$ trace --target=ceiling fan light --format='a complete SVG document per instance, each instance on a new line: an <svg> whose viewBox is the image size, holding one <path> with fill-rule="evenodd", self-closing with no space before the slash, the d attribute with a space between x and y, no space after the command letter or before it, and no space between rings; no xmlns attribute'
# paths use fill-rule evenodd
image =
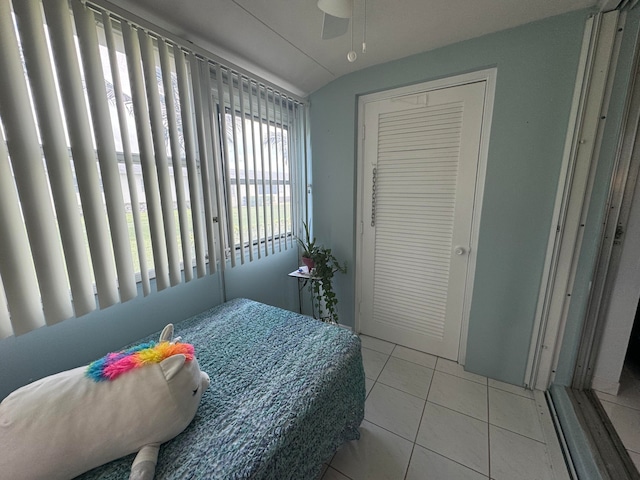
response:
<svg viewBox="0 0 640 480"><path fill-rule="evenodd" d="M344 18L350 18L351 16L353 4L353 0L318 0L318 8L324 12L335 17Z"/></svg>

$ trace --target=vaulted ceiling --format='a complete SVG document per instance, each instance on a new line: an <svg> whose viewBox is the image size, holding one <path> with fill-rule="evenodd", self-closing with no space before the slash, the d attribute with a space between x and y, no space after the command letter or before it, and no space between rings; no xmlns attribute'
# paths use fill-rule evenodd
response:
<svg viewBox="0 0 640 480"><path fill-rule="evenodd" d="M367 67L574 10L605 6L607 0L366 0L366 53L361 53L364 22L364 0L354 0L353 35L357 60L351 64L346 58L352 44L350 32L330 40L321 40L323 13L314 0L110 0L115 4L266 78L279 83L301 96L305 96L340 76Z"/></svg>

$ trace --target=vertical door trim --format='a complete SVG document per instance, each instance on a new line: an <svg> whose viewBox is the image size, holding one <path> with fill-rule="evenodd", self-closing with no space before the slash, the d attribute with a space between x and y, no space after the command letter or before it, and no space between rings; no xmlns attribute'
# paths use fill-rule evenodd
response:
<svg viewBox="0 0 640 480"><path fill-rule="evenodd" d="M600 239L600 243L587 310L571 387L577 389L590 388L600 344L605 326L606 314L613 286L620 264L622 248L614 252L614 244L618 239L616 233L618 226L623 226L622 238L624 242L634 195L638 195L637 183L640 169L640 156L638 152L640 145L640 53L636 40L636 45L631 76L622 124L622 128L611 178L605 212L604 226Z"/></svg>
<svg viewBox="0 0 640 480"><path fill-rule="evenodd" d="M527 387L546 391L554 377L562 342L590 199L605 122L602 116L607 107L613 80L614 63L619 45L620 36L616 36L619 17L618 10L604 14L599 13L587 20L566 141L543 273L540 289L524 382Z"/></svg>
<svg viewBox="0 0 640 480"><path fill-rule="evenodd" d="M383 91L358 97L357 156L357 207L356 224L357 228L356 247L356 266L355 271L356 281L355 322L355 332L360 332L360 308L362 297L362 262L366 260L362 258L364 221L367 221L367 212L362 211L364 188L364 180L362 176L364 159L363 154L364 141L366 133L364 123L364 110L367 103L478 82L486 82L485 95L481 129L480 144L472 220L471 236L463 309L458 358L458 362L464 365L465 360L468 331L469 315L472 297L476 263L476 252L478 241L487 161L497 73L497 67L478 71Z"/></svg>

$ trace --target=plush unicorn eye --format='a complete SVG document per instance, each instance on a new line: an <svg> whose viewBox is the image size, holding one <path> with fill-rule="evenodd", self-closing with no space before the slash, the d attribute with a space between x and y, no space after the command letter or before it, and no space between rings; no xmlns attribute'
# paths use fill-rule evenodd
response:
<svg viewBox="0 0 640 480"><path fill-rule="evenodd" d="M195 390L191 391L193 392L192 395L193 396L195 396L197 393L199 389L199 385Z"/></svg>

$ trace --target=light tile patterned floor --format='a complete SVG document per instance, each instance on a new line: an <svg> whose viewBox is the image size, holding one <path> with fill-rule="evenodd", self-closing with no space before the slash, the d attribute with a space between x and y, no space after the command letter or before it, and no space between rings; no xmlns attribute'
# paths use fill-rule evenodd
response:
<svg viewBox="0 0 640 480"><path fill-rule="evenodd" d="M552 464L551 458L562 458L554 439L547 443L542 421L551 422L544 402L536 402L533 392L467 372L457 363L362 335L364 369L367 379L367 396L364 421L360 429L362 437L341 447L326 467L321 480L488 480L556 480L568 478L564 465Z"/></svg>
<svg viewBox="0 0 640 480"><path fill-rule="evenodd" d="M626 365L623 369L620 381L621 386L617 396L610 395L606 393L596 391L596 393L635 465L640 471L640 367L631 365Z"/></svg>

